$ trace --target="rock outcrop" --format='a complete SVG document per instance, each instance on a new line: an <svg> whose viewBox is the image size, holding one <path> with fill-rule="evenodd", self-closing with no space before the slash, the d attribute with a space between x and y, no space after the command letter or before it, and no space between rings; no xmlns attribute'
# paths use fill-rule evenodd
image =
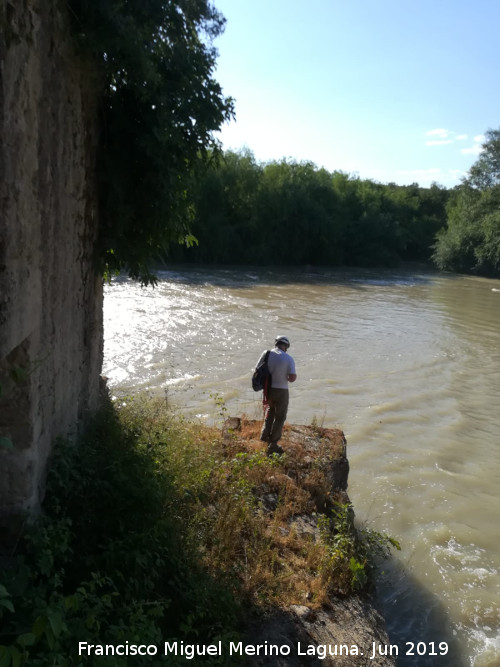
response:
<svg viewBox="0 0 500 667"><path fill-rule="evenodd" d="M98 403L102 353L102 282L93 265L93 250L97 229L97 218L94 176L95 134L95 100L87 75L90 71L75 53L71 41L66 2L4 1L0 9L0 226L0 523L18 511L37 511L43 493L44 477L53 439L71 432Z"/></svg>
<svg viewBox="0 0 500 667"><path fill-rule="evenodd" d="M260 667L298 667L318 664L319 658L322 665L339 665L343 667L350 667L354 665L388 667L395 665L395 648L391 650L383 619L368 600L353 596L341 599L332 599L326 608L314 610L305 605L291 605L288 609L278 610L267 618L265 622L252 628L247 641L253 645L265 645L286 646L290 649L287 655L261 655L249 658L249 664Z"/></svg>
<svg viewBox="0 0 500 667"><path fill-rule="evenodd" d="M367 596L330 597L321 607L310 603L306 592L303 604L292 604L285 608L270 610L266 615L255 620L247 634L246 643L255 646L263 646L259 655L248 657L248 664L260 667L297 667L303 665L329 664L342 666L365 665L384 667L395 665L396 648L391 648L383 619ZM296 514L289 520L289 530L309 540L319 540L318 515L329 513L333 502L344 504L350 502L347 494L349 467L346 451L346 440L341 430L309 426L286 425L281 443L286 455L284 470L293 477L298 488L306 490L310 497L312 512ZM258 439L261 422L231 417L225 422L224 431L229 447L261 450L264 444ZM262 488L258 490L264 510L271 513L277 508L278 498L270 489ZM281 655L269 654L271 645L284 648ZM318 472L321 476L321 484L318 484Z"/></svg>

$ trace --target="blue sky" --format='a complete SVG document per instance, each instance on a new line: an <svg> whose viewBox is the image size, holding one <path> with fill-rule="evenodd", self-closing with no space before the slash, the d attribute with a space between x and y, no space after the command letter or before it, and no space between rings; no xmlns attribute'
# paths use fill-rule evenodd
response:
<svg viewBox="0 0 500 667"><path fill-rule="evenodd" d="M250 148L258 161L288 159L310 161L331 171L339 170L382 182L419 183L425 187L434 181L449 188L457 184L477 158L485 130L500 127L500 88L498 78L500 63L500 0L268 0L213 0L216 7L227 18L225 33L214 42L219 52L216 76L224 91L235 99L236 120L224 126L219 136L225 149Z"/></svg>

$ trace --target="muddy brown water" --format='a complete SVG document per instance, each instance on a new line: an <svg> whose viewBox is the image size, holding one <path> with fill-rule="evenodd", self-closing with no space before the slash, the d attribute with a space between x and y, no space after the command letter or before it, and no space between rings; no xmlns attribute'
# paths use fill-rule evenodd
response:
<svg viewBox="0 0 500 667"><path fill-rule="evenodd" d="M299 377L292 388L288 422L340 427L346 433L351 470L348 489L360 523L398 538L403 548L385 568L379 584L379 596L389 627L391 640L399 649L398 665L469 665L491 667L500 665L500 540L499 519L500 437L500 281L428 272L302 272L285 270L180 268L160 273L157 289L143 288L122 277L105 286L105 369L113 395L120 398L141 389L160 394L183 412L214 423L224 414L261 417L261 402L250 386L250 373L260 353L273 342L276 333L289 335ZM439 642L450 645L446 655Z"/></svg>

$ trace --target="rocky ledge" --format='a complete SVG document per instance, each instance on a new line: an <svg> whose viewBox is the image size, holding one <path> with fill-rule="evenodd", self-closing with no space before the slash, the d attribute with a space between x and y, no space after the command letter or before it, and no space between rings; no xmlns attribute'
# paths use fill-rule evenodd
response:
<svg viewBox="0 0 500 667"><path fill-rule="evenodd" d="M390 645L383 619L375 608L369 595L331 595L318 606L310 592L306 590L301 603L273 609L251 623L245 641L260 653L247 658L248 664L259 666L281 666L318 665L318 660L327 665L370 665L380 667L395 665L395 658L390 655ZM295 487L309 494L308 510L291 516L282 531L293 531L305 540L319 541L320 537L319 517L329 514L334 505L350 503L347 493L349 466L346 451L346 440L342 431L315 426L287 425L280 443L285 452L280 465ZM240 418L230 418L224 423L223 434L226 445L235 451L262 451L265 446L259 439L261 422ZM278 506L279 496L270 482L257 489L263 511L272 514Z"/></svg>

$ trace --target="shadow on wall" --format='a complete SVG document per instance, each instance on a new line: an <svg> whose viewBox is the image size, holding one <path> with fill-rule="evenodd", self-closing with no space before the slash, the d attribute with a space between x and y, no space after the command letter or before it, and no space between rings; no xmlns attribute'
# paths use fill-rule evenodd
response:
<svg viewBox="0 0 500 667"><path fill-rule="evenodd" d="M102 281L94 270L93 253L98 224L95 202L95 157L96 127L93 89L81 58L75 54L70 34L66 3L3 2L0 6L0 77L3 85L0 100L0 216L2 227L0 250L0 438L0 520L21 511L36 512L42 499L48 458L55 438L76 432L78 423L97 408L102 357Z"/></svg>

